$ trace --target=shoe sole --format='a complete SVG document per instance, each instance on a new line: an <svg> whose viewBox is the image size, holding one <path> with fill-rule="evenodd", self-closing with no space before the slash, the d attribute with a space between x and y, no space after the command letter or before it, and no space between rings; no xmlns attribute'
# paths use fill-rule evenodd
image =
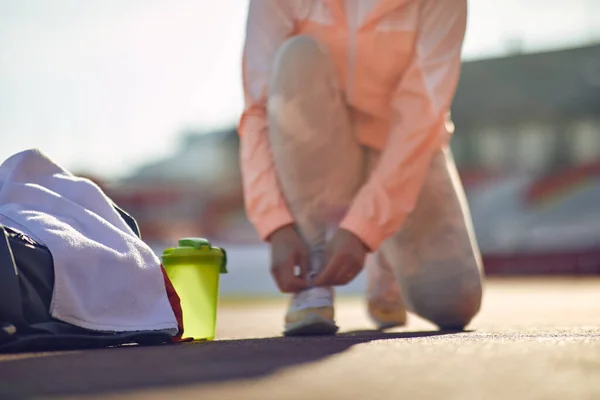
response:
<svg viewBox="0 0 600 400"><path fill-rule="evenodd" d="M336 334L339 328L334 322L315 314L308 314L303 320L293 323L288 323L285 327L284 336L313 336L332 335Z"/></svg>
<svg viewBox="0 0 600 400"><path fill-rule="evenodd" d="M378 330L386 330L394 328L401 327L406 325L406 314L404 314L404 318L400 318L396 319L392 318L378 318L372 310L377 308L369 304L368 310L368 314L372 322L376 325ZM388 314L392 315L395 313L390 313Z"/></svg>
<svg viewBox="0 0 600 400"><path fill-rule="evenodd" d="M383 331L399 327L405 326L407 324L403 323L387 322L383 322L379 321L374 318L371 318L373 322L376 326L378 330Z"/></svg>

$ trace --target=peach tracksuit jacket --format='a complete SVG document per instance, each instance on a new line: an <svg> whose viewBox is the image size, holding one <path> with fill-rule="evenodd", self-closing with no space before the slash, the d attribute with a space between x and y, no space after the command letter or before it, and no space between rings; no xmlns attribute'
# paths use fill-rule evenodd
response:
<svg viewBox="0 0 600 400"><path fill-rule="evenodd" d="M355 197L340 226L354 233L374 251L399 229L416 204L419 192L435 153L448 144L452 126L447 117L459 77L461 49L466 26L466 0L251 0L244 60L244 82L246 105L239 126L242 143L242 163L246 208L250 219L264 240L279 227L292 223L293 219L278 183L269 141L266 107L267 85L274 56L281 44L291 37L299 35L311 36L326 47L333 61L357 140L361 145L381 152L381 158L368 179Z"/></svg>

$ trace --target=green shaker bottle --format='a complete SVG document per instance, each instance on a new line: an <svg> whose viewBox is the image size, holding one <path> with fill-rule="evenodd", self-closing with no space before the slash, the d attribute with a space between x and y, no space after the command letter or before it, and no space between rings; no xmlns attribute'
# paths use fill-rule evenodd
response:
<svg viewBox="0 0 600 400"><path fill-rule="evenodd" d="M198 340L213 340L215 336L217 305L219 292L219 282L220 274L227 273L226 267L227 259L225 250L212 246L208 240L200 238L185 238L178 241L179 247L165 249L162 255L162 262L167 274L180 298L183 315L183 322L184 328L183 337Z"/></svg>

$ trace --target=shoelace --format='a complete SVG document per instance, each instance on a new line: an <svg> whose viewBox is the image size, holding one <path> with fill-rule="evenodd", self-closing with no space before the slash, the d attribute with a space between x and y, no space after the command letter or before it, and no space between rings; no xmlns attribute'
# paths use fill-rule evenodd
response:
<svg viewBox="0 0 600 400"><path fill-rule="evenodd" d="M301 307L307 303L323 303L328 304L332 302L332 295L329 289L322 288L312 288L299 293L294 296L294 302L297 307Z"/></svg>

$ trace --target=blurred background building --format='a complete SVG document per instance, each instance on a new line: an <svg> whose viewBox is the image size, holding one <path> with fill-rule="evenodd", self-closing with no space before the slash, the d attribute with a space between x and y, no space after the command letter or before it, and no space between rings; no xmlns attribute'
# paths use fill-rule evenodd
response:
<svg viewBox="0 0 600 400"><path fill-rule="evenodd" d="M464 63L461 79L452 108L452 117L459 130L452 144L457 163L464 169L481 169L508 173L523 172L538 173L598 160L600 151L600 45L589 46L534 54L517 54L506 57Z"/></svg>

